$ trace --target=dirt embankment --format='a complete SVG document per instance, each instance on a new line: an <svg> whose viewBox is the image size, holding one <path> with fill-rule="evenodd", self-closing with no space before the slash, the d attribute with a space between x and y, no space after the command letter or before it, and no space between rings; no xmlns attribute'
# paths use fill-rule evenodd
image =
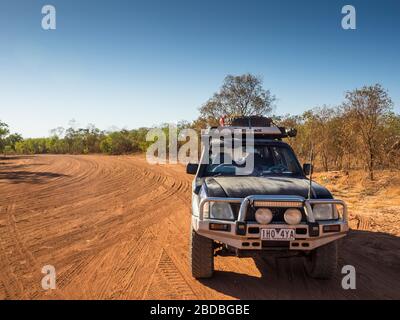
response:
<svg viewBox="0 0 400 320"><path fill-rule="evenodd" d="M399 287L400 254L399 221L400 198L399 173L381 173L388 178L379 177L380 184L372 184L372 190L350 177L343 177L341 173L319 174L317 179L332 188L335 194L349 202L355 229L341 243L340 265L353 264L357 271L357 290L342 290L340 271L332 281L319 281L306 278L299 259L260 259L216 258L216 273L213 279L199 282L191 278L188 265L188 245L191 179L181 166L149 166L141 156L22 156L0 160L0 299L52 299L56 298L79 299L227 299L235 298L250 299L342 298L347 299L374 298L400 298ZM43 265L54 265L57 273L57 290L44 291L41 287Z"/></svg>
<svg viewBox="0 0 400 320"><path fill-rule="evenodd" d="M366 172L361 171L317 173L316 180L330 189L335 196L346 201L349 207L353 228L358 229L381 232L386 232L393 235L400 236L400 171L376 171L374 181L370 181Z"/></svg>

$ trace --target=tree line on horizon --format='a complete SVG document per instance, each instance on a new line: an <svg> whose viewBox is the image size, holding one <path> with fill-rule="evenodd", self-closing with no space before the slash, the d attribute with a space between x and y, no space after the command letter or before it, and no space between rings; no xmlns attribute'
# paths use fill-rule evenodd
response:
<svg viewBox="0 0 400 320"><path fill-rule="evenodd" d="M24 139L18 134L9 135L0 137L0 150L4 155L11 154L92 154L101 153L113 155L126 154L146 151L148 144L145 138L149 128L142 128L131 130L123 130L108 132L90 125L84 128L78 128L70 127L66 129L59 127L52 130L49 137L37 138L28 138ZM2 123L4 131L8 131L7 125ZM15 135L19 139L9 139Z"/></svg>
<svg viewBox="0 0 400 320"><path fill-rule="evenodd" d="M271 116L277 125L297 129L298 133L296 137L287 139L301 161L308 162L312 150L314 155L316 168L323 171L336 170L366 169L372 181L375 169L400 169L400 115L393 111L394 104L387 91L379 83L346 92L344 101L338 106L331 107L327 106L312 108L298 115ZM193 123L193 127L200 128L208 125L217 125L219 118L225 115L234 116L271 115L276 99L269 90L265 90L262 86L263 82L261 78L250 74L245 74L238 76L227 76L219 91L214 94L200 109L200 118Z"/></svg>
<svg viewBox="0 0 400 320"><path fill-rule="evenodd" d="M393 111L393 103L387 91L379 84L364 87L347 92L342 104L334 107L324 106L310 109L299 115L289 115L277 116L271 115L274 108L275 96L263 88L262 78L249 74L237 76L227 76L220 89L199 109L200 115L198 119L192 122L183 121L178 124L178 131L187 128L191 128L200 131L208 126L217 125L221 116L246 116L257 115L270 116L277 125L296 128L298 132L297 136L287 140L302 161L306 162L312 148L315 155L315 164L317 168L325 171L334 170L366 169L372 180L374 169L400 169L400 116ZM113 155L126 154L146 151L151 142L146 141L146 134L152 128L144 128L107 132L90 125L85 128L59 128L52 130L50 136L45 138L30 138L24 139L18 134L10 134L7 124L0 121L0 152L7 154L82 154L101 153ZM168 136L168 123L159 126Z"/></svg>

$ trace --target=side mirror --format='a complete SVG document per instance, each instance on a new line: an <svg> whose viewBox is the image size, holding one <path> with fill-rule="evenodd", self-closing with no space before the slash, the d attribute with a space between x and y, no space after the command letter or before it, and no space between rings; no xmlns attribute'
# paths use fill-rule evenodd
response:
<svg viewBox="0 0 400 320"><path fill-rule="evenodd" d="M286 129L286 134L287 132L288 137L296 137L297 135L297 129L293 128L288 128L290 129Z"/></svg>
<svg viewBox="0 0 400 320"><path fill-rule="evenodd" d="M199 165L198 164L188 163L186 168L186 172L187 174L191 174L193 175L197 173L198 167Z"/></svg>
<svg viewBox="0 0 400 320"><path fill-rule="evenodd" d="M303 171L305 175L310 175L312 173L313 169L313 168L312 164L308 163L304 163L306 164L303 164Z"/></svg>

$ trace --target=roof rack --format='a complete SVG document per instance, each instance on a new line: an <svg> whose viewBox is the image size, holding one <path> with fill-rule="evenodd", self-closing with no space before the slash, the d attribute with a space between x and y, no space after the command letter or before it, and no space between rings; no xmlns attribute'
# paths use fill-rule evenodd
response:
<svg viewBox="0 0 400 320"><path fill-rule="evenodd" d="M228 130L232 131L232 134L237 133L241 130L243 134L246 134L246 131L251 130L254 134L255 138L276 139L280 139L290 137L295 137L297 134L297 130L293 128L288 129L284 127L280 127L276 126L271 118L256 116L251 116L249 117L242 117L220 118L220 126L213 127L207 128L203 133L203 135L210 135L216 131L220 132Z"/></svg>

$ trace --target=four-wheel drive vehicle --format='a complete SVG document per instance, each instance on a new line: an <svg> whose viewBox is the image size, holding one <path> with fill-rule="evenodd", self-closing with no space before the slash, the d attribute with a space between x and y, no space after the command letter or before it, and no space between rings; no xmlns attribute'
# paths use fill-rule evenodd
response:
<svg viewBox="0 0 400 320"><path fill-rule="evenodd" d="M251 127L252 118L248 118L249 125L241 127L236 126L211 128L215 130L252 130L254 136L252 148L246 148L247 144L243 142L242 148L252 155L253 169L245 175L237 175L236 170L249 158L224 161L225 153L213 155L210 148L203 148L199 164L188 164L187 173L196 175L193 182L192 203L191 246L190 261L193 278L211 278L214 270L214 255L253 256L259 254L293 256L304 255L305 268L310 277L325 279L332 278L337 268L337 240L345 236L348 230L347 206L343 201L335 199L327 189L305 177L312 172L312 164L305 164L302 168L291 147L282 141L291 131L278 127L267 121L265 127ZM210 138L205 134L210 146L218 143L222 148L227 140Z"/></svg>

